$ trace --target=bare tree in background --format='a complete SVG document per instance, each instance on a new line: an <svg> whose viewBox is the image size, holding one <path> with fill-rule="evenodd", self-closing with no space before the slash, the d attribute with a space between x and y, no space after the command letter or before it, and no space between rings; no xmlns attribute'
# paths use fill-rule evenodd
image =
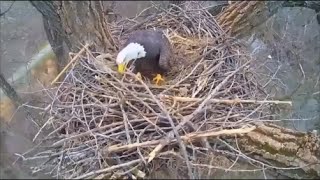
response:
<svg viewBox="0 0 320 180"><path fill-rule="evenodd" d="M16 106L20 105L22 101L21 102L21 98L18 95L14 88L9 84L1 72L0 73L0 86L2 89L5 95L11 99L15 104Z"/></svg>

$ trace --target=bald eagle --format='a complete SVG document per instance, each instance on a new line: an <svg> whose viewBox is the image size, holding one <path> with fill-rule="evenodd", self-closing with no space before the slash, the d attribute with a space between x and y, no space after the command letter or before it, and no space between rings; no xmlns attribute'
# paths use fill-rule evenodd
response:
<svg viewBox="0 0 320 180"><path fill-rule="evenodd" d="M172 56L172 51L171 44L162 31L156 30L140 30L132 33L128 38L126 42L123 47L117 55L116 62L118 66L118 72L122 74L124 73L128 65L134 64L133 72L140 76L141 75L150 79L153 78L153 80L158 86L161 81L164 81L163 77L166 72L170 71L171 67L170 63Z"/></svg>

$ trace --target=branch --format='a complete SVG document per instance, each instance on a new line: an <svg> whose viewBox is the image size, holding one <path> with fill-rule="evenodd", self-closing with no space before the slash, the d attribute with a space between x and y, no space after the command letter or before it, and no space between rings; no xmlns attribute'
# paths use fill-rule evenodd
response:
<svg viewBox="0 0 320 180"><path fill-rule="evenodd" d="M256 129L255 125L252 127L248 127L236 129L225 129L220 131L202 132L191 133L181 137L182 140L188 142L203 138L204 137L211 137L224 136L228 136L238 134L245 134L250 132ZM126 150L130 150L139 147L147 147L154 146L162 142L165 139L162 139L158 140L147 141L140 143L135 143L121 146L117 145L113 145L108 147L103 151L106 153L120 152ZM177 143L177 139L171 139L169 143Z"/></svg>
<svg viewBox="0 0 320 180"><path fill-rule="evenodd" d="M98 174L109 172L116 169L132 165L141 161L141 159L137 159L135 160L121 164L113 166L103 169L95 171L92 171L90 172L77 177L74 179L82 179Z"/></svg>
<svg viewBox="0 0 320 180"><path fill-rule="evenodd" d="M248 103L259 104L263 104L267 103L276 104L287 104L291 106L292 106L292 101L288 101L270 100L251 100L233 99L229 99L231 100L225 99L209 99L208 102L211 103L215 103L232 104ZM183 97L175 96L163 95L159 95L157 96L161 98L172 99L173 101L188 102L199 102L204 100L204 98L197 98Z"/></svg>
<svg viewBox="0 0 320 180"><path fill-rule="evenodd" d="M6 96L10 98L15 104L17 106L21 105L22 104L22 100L21 99L18 95L14 88L10 85L4 77L2 73L0 71L0 86L3 90Z"/></svg>
<svg viewBox="0 0 320 180"><path fill-rule="evenodd" d="M51 85L53 85L62 75L71 65L72 64L76 61L79 57L86 49L87 48L89 47L89 44L87 44L71 59L70 61L64 68L57 76L52 82Z"/></svg>
<svg viewBox="0 0 320 180"><path fill-rule="evenodd" d="M202 102L198 107L193 113L183 118L181 122L176 126L176 130L178 131L181 128L187 123L194 117L199 113L201 112L203 108L216 93L227 83L230 78L236 74L239 70L248 65L251 61L248 61L240 67L234 71L229 75L218 85L212 91ZM148 163L149 162L151 162L154 157L154 153L155 154L161 151L161 149L167 145L170 141L171 138L173 138L173 131L172 131L168 133L164 141L161 142L149 155Z"/></svg>
<svg viewBox="0 0 320 180"><path fill-rule="evenodd" d="M8 9L1 13L0 13L0 17L6 14L12 7L15 2L14 0L9 7ZM1 12L1 8L0 11Z"/></svg>

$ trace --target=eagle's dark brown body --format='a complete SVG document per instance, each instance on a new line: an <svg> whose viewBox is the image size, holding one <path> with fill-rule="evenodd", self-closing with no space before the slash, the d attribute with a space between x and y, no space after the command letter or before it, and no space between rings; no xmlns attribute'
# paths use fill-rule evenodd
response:
<svg viewBox="0 0 320 180"><path fill-rule="evenodd" d="M124 47L131 43L137 43L141 45L145 48L146 55L144 58L140 58L133 61L134 65L134 73L140 72L144 76L150 78L154 77L157 73L162 75L170 70L171 66L170 62L173 55L171 45L169 41L166 37L161 31L149 30L140 30L132 33L128 38L124 46Z"/></svg>

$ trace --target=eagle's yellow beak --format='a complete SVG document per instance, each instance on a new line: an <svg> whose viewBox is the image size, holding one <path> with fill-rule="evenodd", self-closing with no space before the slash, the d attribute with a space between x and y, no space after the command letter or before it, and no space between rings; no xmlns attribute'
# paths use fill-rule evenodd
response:
<svg viewBox="0 0 320 180"><path fill-rule="evenodd" d="M126 68L126 63L122 63L118 65L118 71L121 75L122 74L125 72Z"/></svg>

